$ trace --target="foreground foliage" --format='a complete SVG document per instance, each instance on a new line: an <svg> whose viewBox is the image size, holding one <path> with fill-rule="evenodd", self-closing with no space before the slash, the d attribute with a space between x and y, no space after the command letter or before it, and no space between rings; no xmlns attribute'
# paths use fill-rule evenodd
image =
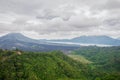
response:
<svg viewBox="0 0 120 80"><path fill-rule="evenodd" d="M67 79L65 80L73 79L77 79L83 78L84 80L84 76L81 74L81 70L83 67L83 65L73 60L65 55L61 52L60 51L48 52L34 53L36 52L26 52L10 51L2 51L1 49L0 58L0 80L54 80ZM17 54L20 53L22 54Z"/></svg>
<svg viewBox="0 0 120 80"><path fill-rule="evenodd" d="M120 52L119 47L104 48L94 47L81 47L80 49L73 51L73 53L72 54L68 56L59 51L47 52L24 52L17 50L13 51L5 50L0 49L0 80L120 80ZM81 56L83 57L80 57ZM76 58L78 59L75 59Z"/></svg>

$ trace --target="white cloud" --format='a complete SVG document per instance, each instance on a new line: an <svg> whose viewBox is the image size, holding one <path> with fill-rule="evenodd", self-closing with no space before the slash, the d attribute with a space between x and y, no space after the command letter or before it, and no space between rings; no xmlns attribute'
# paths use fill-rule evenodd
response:
<svg viewBox="0 0 120 80"><path fill-rule="evenodd" d="M49 38L47 39L54 38L70 38L83 35L106 35L116 37L120 37L118 34L120 34L120 1L118 0L68 0L50 0L52 1L46 0L33 0L35 1L29 0L0 0L0 34L11 32L21 32L25 34L25 33L29 36L35 37L38 38Z"/></svg>

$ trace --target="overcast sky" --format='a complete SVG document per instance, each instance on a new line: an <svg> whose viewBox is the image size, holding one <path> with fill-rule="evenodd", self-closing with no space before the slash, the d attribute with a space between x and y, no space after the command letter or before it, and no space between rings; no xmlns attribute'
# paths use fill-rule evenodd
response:
<svg viewBox="0 0 120 80"><path fill-rule="evenodd" d="M12 32L19 32L24 34L30 37L35 38L58 39L65 38L71 38L84 35L107 35L113 37L120 37L120 0L0 0L0 35L1 35Z"/></svg>

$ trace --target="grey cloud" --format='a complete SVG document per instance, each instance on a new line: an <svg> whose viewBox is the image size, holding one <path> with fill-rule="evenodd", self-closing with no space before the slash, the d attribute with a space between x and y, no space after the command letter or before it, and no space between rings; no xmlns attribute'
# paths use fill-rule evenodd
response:
<svg viewBox="0 0 120 80"><path fill-rule="evenodd" d="M120 31L120 19L108 19L110 20L106 20L104 23L105 29L108 30L115 31L116 32Z"/></svg>
<svg viewBox="0 0 120 80"><path fill-rule="evenodd" d="M120 24L120 19L108 19L110 20L106 20L106 24L110 26L115 26Z"/></svg>
<svg viewBox="0 0 120 80"><path fill-rule="evenodd" d="M71 16L75 15L75 12L73 10L76 8L74 6L70 5L61 5L63 6L58 6L56 9L56 7L53 9L45 9L38 11L38 15L39 14L36 18L41 19L49 19L60 18L64 20L65 21L69 20L71 17Z"/></svg>
<svg viewBox="0 0 120 80"><path fill-rule="evenodd" d="M86 29L93 27L97 27L97 26L101 25L102 21L101 23L101 20L94 18L89 18L83 15L84 16L79 17L81 16L75 16L71 18L69 22L69 26L73 26L81 29L81 28Z"/></svg>
<svg viewBox="0 0 120 80"><path fill-rule="evenodd" d="M49 9L45 9L41 11L39 11L39 15L35 17L38 19L53 19L57 17L60 17L56 14L55 13L53 10Z"/></svg>
<svg viewBox="0 0 120 80"><path fill-rule="evenodd" d="M116 38L120 32L120 7L120 1L118 0L68 0L50 0L52 1L46 0L4 0L0 0L0 32L4 33L9 32L22 32L26 31L28 32L32 32L32 31L37 33L40 35L47 35L51 34L52 37L57 37L57 35L64 37L65 36L72 37L76 35L78 36L81 35L109 35L111 36L116 35ZM117 32L117 33L114 32L118 31Z"/></svg>
<svg viewBox="0 0 120 80"><path fill-rule="evenodd" d="M120 0L108 0L106 4L107 5L104 5L105 8L110 9L120 9Z"/></svg>

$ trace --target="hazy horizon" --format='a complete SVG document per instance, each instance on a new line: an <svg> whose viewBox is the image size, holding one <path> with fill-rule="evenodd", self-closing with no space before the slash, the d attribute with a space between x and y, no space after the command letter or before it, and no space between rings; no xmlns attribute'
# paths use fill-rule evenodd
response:
<svg viewBox="0 0 120 80"><path fill-rule="evenodd" d="M41 39L50 40L59 40L68 39L68 40L81 37L107 37L115 39L118 39L119 41L119 37L115 38L110 36L104 35L82 35L74 37L68 38L49 38L51 39L47 38L33 38L33 37L23 33L15 32L11 32L13 33L9 33L1 34L0 37L2 37L10 34L14 35L12 34L16 34L17 37L17 34L20 34L26 37L33 39L40 40L40 39L43 40Z"/></svg>

